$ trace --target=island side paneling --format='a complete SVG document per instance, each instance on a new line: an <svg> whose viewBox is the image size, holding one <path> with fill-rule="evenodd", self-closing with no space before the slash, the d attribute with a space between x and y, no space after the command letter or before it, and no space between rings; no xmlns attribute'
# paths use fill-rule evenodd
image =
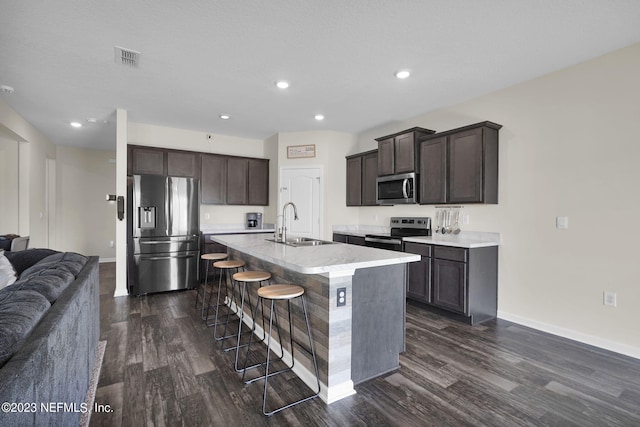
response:
<svg viewBox="0 0 640 427"><path fill-rule="evenodd" d="M269 271L272 275L271 284L290 283L301 285L305 290L305 294L318 366L320 380L327 388L339 386L343 383L349 383L351 388L351 298L347 298L347 306L336 307L336 297L334 289L341 287L347 288L347 295L352 295L351 276L328 278L322 275L310 275L295 272L229 248L230 259L240 259L245 261L247 270ZM299 302L292 302L292 309L295 341L308 346L303 314ZM280 303L276 308L283 335L283 342L288 351L288 323L286 313L286 304ZM300 363L310 372L314 372L311 357L305 352L296 347L295 352L296 364ZM253 303L257 300L257 286L249 286ZM332 397L325 394L323 398L333 401ZM247 306L244 311L250 316ZM274 337L278 337L274 326ZM264 307L268 316L268 306ZM331 360L331 369L327 368Z"/></svg>

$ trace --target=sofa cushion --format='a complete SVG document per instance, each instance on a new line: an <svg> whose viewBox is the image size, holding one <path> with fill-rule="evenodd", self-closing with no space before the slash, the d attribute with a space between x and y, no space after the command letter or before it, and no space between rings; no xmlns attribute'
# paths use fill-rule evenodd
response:
<svg viewBox="0 0 640 427"><path fill-rule="evenodd" d="M21 347L31 332L50 307L49 301L43 296L37 292L25 290L14 290L12 286L1 290L0 291L0 368Z"/></svg>
<svg viewBox="0 0 640 427"><path fill-rule="evenodd" d="M21 275L23 271L39 262L44 258L60 252L50 249L36 248L34 249L28 249L23 251L5 252L5 256L12 264L17 276Z"/></svg>
<svg viewBox="0 0 640 427"><path fill-rule="evenodd" d="M45 274L42 272L53 268L60 268L70 272L74 277L77 276L80 271L87 261L87 257L83 255L71 252L58 252L42 259L37 263L28 268L22 272L19 279L25 279L36 275Z"/></svg>
<svg viewBox="0 0 640 427"><path fill-rule="evenodd" d="M48 300L52 305L69 285L75 280L75 276L64 268L64 266L58 267L52 267L39 271L38 274L34 274L26 278L18 280L12 287L17 290L32 291L38 292Z"/></svg>
<svg viewBox="0 0 640 427"><path fill-rule="evenodd" d="M9 260L4 256L4 251L0 251L0 289L1 289L15 282L17 278L13 267Z"/></svg>
<svg viewBox="0 0 640 427"><path fill-rule="evenodd" d="M46 257L36 264L30 267L23 272L19 280L12 285L15 289L36 291L45 297L52 305L62 293L74 280L86 262L88 258L79 254L68 252L64 253L57 253Z"/></svg>

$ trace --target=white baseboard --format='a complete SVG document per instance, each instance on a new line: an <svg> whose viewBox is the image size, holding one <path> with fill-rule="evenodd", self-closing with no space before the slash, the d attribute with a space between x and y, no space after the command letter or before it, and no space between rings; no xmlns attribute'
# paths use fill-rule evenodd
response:
<svg viewBox="0 0 640 427"><path fill-rule="evenodd" d="M116 258L102 258L102 256L99 260L99 263L107 263L116 262Z"/></svg>
<svg viewBox="0 0 640 427"><path fill-rule="evenodd" d="M538 330L593 346L634 358L640 359L640 348L623 344L580 332L570 329L559 327L554 325L498 310L498 318L502 319L525 326Z"/></svg>

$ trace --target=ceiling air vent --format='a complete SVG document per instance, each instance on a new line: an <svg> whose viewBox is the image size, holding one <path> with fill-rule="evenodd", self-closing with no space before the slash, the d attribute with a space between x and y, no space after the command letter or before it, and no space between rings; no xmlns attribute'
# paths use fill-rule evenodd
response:
<svg viewBox="0 0 640 427"><path fill-rule="evenodd" d="M139 67L140 53L136 51L117 46L115 48L115 60L116 64L124 65L132 67L137 68Z"/></svg>

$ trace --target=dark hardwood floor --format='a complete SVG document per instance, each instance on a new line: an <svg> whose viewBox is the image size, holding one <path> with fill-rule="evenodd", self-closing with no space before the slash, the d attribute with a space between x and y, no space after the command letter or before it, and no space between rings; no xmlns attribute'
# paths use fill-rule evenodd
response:
<svg viewBox="0 0 640 427"><path fill-rule="evenodd" d="M139 297L112 297L115 286L115 264L101 264L101 339L108 341L95 402L112 407L112 413L93 413L91 426L302 426L522 426L640 426L640 361L500 320L473 327L446 319L409 304L407 318L407 351L401 355L401 369L359 385L356 394L328 406L318 399L304 403L267 418L261 414L262 382L245 386L233 369L232 353L224 353L211 341L211 330L204 325L193 308L194 291L186 291ZM283 374L278 387L279 395L286 398L309 391L293 374Z"/></svg>

